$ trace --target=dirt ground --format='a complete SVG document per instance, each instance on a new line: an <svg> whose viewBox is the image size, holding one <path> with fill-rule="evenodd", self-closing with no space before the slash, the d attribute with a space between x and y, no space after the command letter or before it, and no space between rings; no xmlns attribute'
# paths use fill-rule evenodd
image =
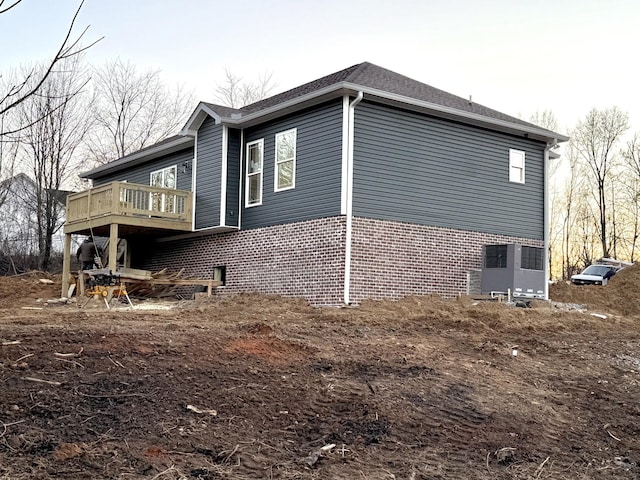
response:
<svg viewBox="0 0 640 480"><path fill-rule="evenodd" d="M529 309L463 298L446 301L431 297L415 297L396 302L367 302L356 308L312 308L303 301L251 294L205 302L176 302L168 309L135 299L136 308L107 310L97 302L81 310L75 305L45 304L42 300L59 296L59 284L40 284L41 274L0 278L0 479L363 479L640 479L640 268L622 272L603 288L553 285L552 296L555 301L586 304L586 308L537 302Z"/></svg>

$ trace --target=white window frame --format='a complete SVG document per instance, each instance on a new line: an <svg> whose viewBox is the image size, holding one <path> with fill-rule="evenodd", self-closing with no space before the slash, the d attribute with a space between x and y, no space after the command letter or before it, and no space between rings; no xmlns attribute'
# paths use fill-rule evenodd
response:
<svg viewBox="0 0 640 480"><path fill-rule="evenodd" d="M264 139L260 139L246 143L245 175L245 207L247 208L262 205L263 192L264 166ZM250 159L250 149L255 145L259 145L261 155L260 162L260 170L257 172L250 173L249 165ZM249 202L249 192L250 194L249 181L250 177L260 175L259 190L259 200L252 203Z"/></svg>
<svg viewBox="0 0 640 480"><path fill-rule="evenodd" d="M509 181L514 183L518 183L525 184L525 165L526 159L525 152L521 150L509 149Z"/></svg>
<svg viewBox="0 0 640 480"><path fill-rule="evenodd" d="M150 172L150 177L149 184L151 187L166 188L177 189L177 173L178 175L177 165L174 165L167 167ZM176 207L176 197L177 196L173 195L174 199L171 211L166 209L167 195L163 193L160 200L160 211L162 212L175 213ZM175 184L173 187L167 187L165 184L166 172L170 170L174 170L174 174ZM153 184L153 180L154 174L162 173L162 186L158 186ZM149 197L149 209L153 211L153 193L150 192Z"/></svg>
<svg viewBox="0 0 640 480"><path fill-rule="evenodd" d="M297 147L297 128L294 128L275 134L275 149L274 172L274 192L290 190L295 188L296 169ZM278 143L281 138L292 133L293 135L293 156L283 159L278 159L278 151L279 153ZM287 163L288 162L292 162L292 184L281 188L278 183L279 179L279 169L281 164Z"/></svg>

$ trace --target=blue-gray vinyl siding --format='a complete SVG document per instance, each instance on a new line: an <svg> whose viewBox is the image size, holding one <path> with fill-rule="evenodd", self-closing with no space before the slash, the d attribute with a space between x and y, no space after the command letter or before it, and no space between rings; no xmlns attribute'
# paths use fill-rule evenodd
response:
<svg viewBox="0 0 640 480"><path fill-rule="evenodd" d="M223 126L216 124L212 118L208 117L199 128L197 138L197 160L195 214L195 229L201 229L220 225L221 193L222 145Z"/></svg>
<svg viewBox="0 0 640 480"><path fill-rule="evenodd" d="M355 108L353 214L357 216L537 239L543 239L544 183L544 143L396 109L364 101ZM525 151L525 184L509 182L509 148Z"/></svg>
<svg viewBox="0 0 640 480"><path fill-rule="evenodd" d="M262 205L245 208L244 192L241 200L242 208L241 228L247 229L340 215L341 197L342 143L342 100L340 99L313 108L279 120L245 130L244 137L245 161L246 163L246 143L264 138L263 178ZM274 192L275 146L275 134L293 128L297 128L295 188L278 192ZM243 173L243 185L247 183ZM244 173L246 165L242 164L242 168Z"/></svg>
<svg viewBox="0 0 640 480"><path fill-rule="evenodd" d="M135 183L143 185L150 185L150 174L155 171L173 166L177 166L177 189L191 191L192 176L191 171L193 160L193 147L170 154L130 168L97 178L93 180L93 186L98 186L115 181L126 181L130 183ZM185 162L188 162L188 168L183 172Z"/></svg>
<svg viewBox="0 0 640 480"><path fill-rule="evenodd" d="M240 154L241 150L241 135L240 130L228 128L227 153L227 180L226 201L225 226L239 227L240 189L240 170L241 158Z"/></svg>

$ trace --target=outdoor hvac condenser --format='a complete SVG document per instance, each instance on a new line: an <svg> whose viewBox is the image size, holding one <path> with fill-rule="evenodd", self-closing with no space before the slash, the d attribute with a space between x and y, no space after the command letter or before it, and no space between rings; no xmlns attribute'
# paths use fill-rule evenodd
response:
<svg viewBox="0 0 640 480"><path fill-rule="evenodd" d="M546 279L544 268L545 261L544 248L527 246L519 244L503 244L501 245L485 245L483 251L483 266L481 276L481 290L482 294L501 293L506 294L509 290L513 297L544 298L545 284Z"/></svg>

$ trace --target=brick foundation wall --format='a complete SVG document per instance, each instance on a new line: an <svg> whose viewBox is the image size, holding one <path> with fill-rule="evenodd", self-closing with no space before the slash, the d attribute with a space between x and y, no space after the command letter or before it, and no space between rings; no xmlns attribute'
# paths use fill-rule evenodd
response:
<svg viewBox="0 0 640 480"><path fill-rule="evenodd" d="M165 268L172 272L185 268L185 273L202 278L212 278L214 266L226 266L226 283L224 287L217 289L219 294L234 294L247 291L302 297L317 305L339 305L343 302L345 223L344 217L335 217L235 232L214 234L152 244L137 267L155 271Z"/></svg>
<svg viewBox="0 0 640 480"><path fill-rule="evenodd" d="M482 246L486 244L520 243L528 246L544 247L544 241L500 235L361 218L354 218L353 227L351 282L350 298L352 303L359 303L365 299L397 299L411 295L439 294L446 298L467 293L467 274L470 270L482 268Z"/></svg>
<svg viewBox="0 0 640 480"><path fill-rule="evenodd" d="M314 305L342 305L343 299L345 231L345 217L333 217L296 223L228 233L212 234L146 245L145 252L135 252L133 256L142 260L135 267L156 270L167 268L170 272L185 268L185 273L202 278L211 278L215 266L226 266L226 285L217 291L223 295L244 292L270 293L304 298ZM543 248L543 241L530 239L354 217L350 297L352 303L357 304L366 299L397 299L411 295L439 294L447 298L467 293L467 272L482 268L482 246L493 243L519 243Z"/></svg>

